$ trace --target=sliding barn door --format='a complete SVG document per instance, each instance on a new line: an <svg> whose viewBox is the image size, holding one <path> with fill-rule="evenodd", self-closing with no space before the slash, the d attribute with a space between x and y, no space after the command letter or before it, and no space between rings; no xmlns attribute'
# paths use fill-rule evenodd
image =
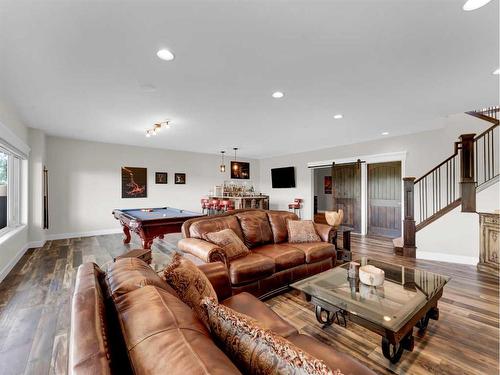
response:
<svg viewBox="0 0 500 375"><path fill-rule="evenodd" d="M401 211L402 207L401 202L401 162L389 162L387 163L368 164L368 233L378 235L390 237L399 237L401 234Z"/></svg>
<svg viewBox="0 0 500 375"><path fill-rule="evenodd" d="M357 232L359 232L361 228L361 170L359 164L346 165L336 165L332 167L332 188L333 210L343 209L344 215L343 225L351 227Z"/></svg>

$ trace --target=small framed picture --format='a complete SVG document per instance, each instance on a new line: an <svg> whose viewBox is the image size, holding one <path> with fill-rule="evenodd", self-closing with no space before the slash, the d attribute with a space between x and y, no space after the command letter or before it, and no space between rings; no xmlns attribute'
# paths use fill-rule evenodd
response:
<svg viewBox="0 0 500 375"><path fill-rule="evenodd" d="M167 172L156 172L155 175L155 183L158 184L167 184L168 182L168 176Z"/></svg>
<svg viewBox="0 0 500 375"><path fill-rule="evenodd" d="M175 173L174 180L176 185L177 184L186 184L186 174L184 173Z"/></svg>

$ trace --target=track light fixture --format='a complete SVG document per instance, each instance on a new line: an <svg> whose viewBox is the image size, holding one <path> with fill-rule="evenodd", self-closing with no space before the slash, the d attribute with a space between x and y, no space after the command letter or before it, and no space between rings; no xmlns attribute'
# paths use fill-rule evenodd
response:
<svg viewBox="0 0 500 375"><path fill-rule="evenodd" d="M169 120L167 120L162 122L154 124L153 128L149 129L146 130L145 136L148 137L155 136L159 133L162 128L170 129L171 127L171 121Z"/></svg>

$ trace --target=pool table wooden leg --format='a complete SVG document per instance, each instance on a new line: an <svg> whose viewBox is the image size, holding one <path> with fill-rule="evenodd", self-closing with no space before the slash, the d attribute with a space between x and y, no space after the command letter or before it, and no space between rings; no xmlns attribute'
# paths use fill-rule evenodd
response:
<svg viewBox="0 0 500 375"><path fill-rule="evenodd" d="M125 237L123 239L123 243L126 244L130 243L131 238L130 234L130 230L129 229L126 225L122 225L123 231Z"/></svg>
<svg viewBox="0 0 500 375"><path fill-rule="evenodd" d="M142 239L142 244L144 249L151 249L151 248L153 241L152 239Z"/></svg>

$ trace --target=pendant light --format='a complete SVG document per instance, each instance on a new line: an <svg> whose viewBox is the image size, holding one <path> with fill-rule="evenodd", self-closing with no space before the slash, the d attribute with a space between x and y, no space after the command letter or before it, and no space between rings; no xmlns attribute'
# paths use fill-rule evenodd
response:
<svg viewBox="0 0 500 375"><path fill-rule="evenodd" d="M239 164L237 162L236 153L238 149L239 148L235 147L233 148L234 152L234 162L232 166L232 169L235 171L237 171L239 167Z"/></svg>
<svg viewBox="0 0 500 375"><path fill-rule="evenodd" d="M221 155L221 163L219 169L220 167L220 172L223 173L225 172L226 168L224 161L224 157L225 151L220 151Z"/></svg>

